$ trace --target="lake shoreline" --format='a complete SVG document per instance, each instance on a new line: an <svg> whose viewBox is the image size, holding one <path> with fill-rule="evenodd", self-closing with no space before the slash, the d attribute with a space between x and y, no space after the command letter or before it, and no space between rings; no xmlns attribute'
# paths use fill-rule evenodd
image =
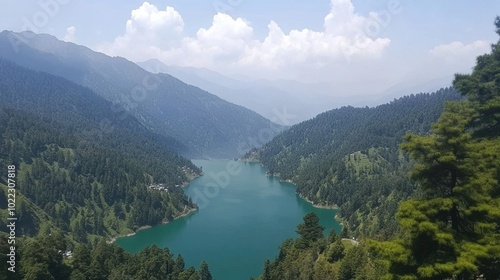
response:
<svg viewBox="0 0 500 280"><path fill-rule="evenodd" d="M338 206L334 204L334 205L317 204L312 201L306 197L301 194L298 194L300 198L304 199L306 201L312 205L314 207L320 209L338 210L339 210L339 208Z"/></svg>
<svg viewBox="0 0 500 280"><path fill-rule="evenodd" d="M312 212L317 215L326 235L333 229L338 233L343 229L334 218L337 210L317 209L325 205L313 205L297 196L295 185L265 176L266 170L256 163L239 162L232 160L196 160L192 162L198 166L202 166L206 175L192 182L190 187L184 189L186 195L199 205L201 210L184 219L166 225L158 226L129 238L120 238L115 244L132 254L154 244L160 248L168 248L173 255L181 254L188 266L198 266L204 260L209 263L212 277L222 280L245 279L261 274L264 260L274 258L279 252L279 248L284 240L297 237L296 231L297 225L302 222L304 216Z"/></svg>
<svg viewBox="0 0 500 280"><path fill-rule="evenodd" d="M150 225L145 225L138 228L138 229L133 232L127 234L115 236L105 242L109 244L115 243L118 238L129 237L136 235L139 231L147 229L154 227ZM167 224L180 218L186 217L187 216L194 212L198 211L198 208L189 208L189 210L185 210L178 216L173 219L174 220L162 222L161 225L166 224ZM158 225L154 225L156 226L160 225L159 223Z"/></svg>
<svg viewBox="0 0 500 280"><path fill-rule="evenodd" d="M303 199L309 203L315 208L322 209L338 210L340 209L337 204L330 205L332 204L318 204L313 202L313 201L301 194L297 193L299 197ZM290 179L281 179L279 174L273 174L268 172L270 171L266 171L266 176L279 178L279 181L288 183L293 184L295 188L297 188L297 184L296 184ZM260 164L261 166L267 170L267 169L261 162Z"/></svg>

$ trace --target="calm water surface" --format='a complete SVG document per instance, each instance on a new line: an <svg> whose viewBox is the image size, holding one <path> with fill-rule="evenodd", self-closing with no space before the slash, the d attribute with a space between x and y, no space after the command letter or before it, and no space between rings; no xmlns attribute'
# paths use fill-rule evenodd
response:
<svg viewBox="0 0 500 280"><path fill-rule="evenodd" d="M200 210L170 223L139 231L136 235L118 239L116 243L129 252L136 252L153 243L160 247L168 247L174 255L181 254L186 262L186 267L193 265L198 268L202 260L206 260L215 279L220 280L234 280L247 279L260 275L265 259L273 259L279 251L279 246L285 239L298 237L295 230L305 214L314 211L320 218L320 222L325 228L325 234L334 229L339 233L340 225L333 219L337 210L318 209L296 195L294 184L279 182L279 179L265 175L266 170L257 163L249 163L226 160L194 160L195 165L202 166L205 175L192 181L190 186L184 190L200 206Z"/></svg>

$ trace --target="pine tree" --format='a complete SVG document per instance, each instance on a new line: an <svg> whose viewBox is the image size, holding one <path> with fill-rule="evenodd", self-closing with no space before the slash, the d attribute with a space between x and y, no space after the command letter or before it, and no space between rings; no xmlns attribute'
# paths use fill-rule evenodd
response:
<svg viewBox="0 0 500 280"><path fill-rule="evenodd" d="M323 237L323 232L324 228L319 223L319 217L315 213L311 212L306 215L303 219L304 223L297 225L297 232L301 237L299 240L299 247L304 248L310 247L316 241Z"/></svg>
<svg viewBox="0 0 500 280"><path fill-rule="evenodd" d="M88 272L90 267L91 259L90 251L85 245L79 244L75 249L73 253L73 260L72 264L73 266L73 270L71 274L71 278L69 278L73 280L86 279L88 278Z"/></svg>
<svg viewBox="0 0 500 280"><path fill-rule="evenodd" d="M201 264L200 269L200 280L211 280L213 279L209 269L208 265L204 260Z"/></svg>
<svg viewBox="0 0 500 280"><path fill-rule="evenodd" d="M417 162L410 176L419 183L423 192L422 196L401 203L398 213L403 235L399 240L374 245L391 261L390 270L392 274L412 279L476 279L480 277L487 279L500 279L500 174L500 84L500 42L492 46L492 53L479 57L472 75L457 75L454 84L468 100L448 104L437 123L433 126L431 136L406 135L402 148ZM500 18L496 18L497 32L500 36Z"/></svg>
<svg viewBox="0 0 500 280"><path fill-rule="evenodd" d="M500 42L492 45L492 52L488 54L482 55L477 58L476 66L471 74L456 74L453 85L458 91L467 97L469 101L477 110L477 114L471 125L476 130L476 134L482 136L500 136L500 75L499 71L500 67ZM500 36L500 17L497 17L495 21L496 33Z"/></svg>

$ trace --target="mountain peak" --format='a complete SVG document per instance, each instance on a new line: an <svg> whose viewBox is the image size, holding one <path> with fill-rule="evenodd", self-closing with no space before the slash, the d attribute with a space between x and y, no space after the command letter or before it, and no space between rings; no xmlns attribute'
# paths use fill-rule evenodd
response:
<svg viewBox="0 0 500 280"><path fill-rule="evenodd" d="M18 46L17 52L10 45L11 35L22 36L23 33L8 32L0 34L0 56L25 67L59 76L78 84L89 88L102 97L115 104L111 109L120 115L131 114L152 130L162 135L172 137L186 145L190 150L189 156L202 156L232 158L241 156L250 148L264 144L282 128L250 110L223 100L199 88L187 84L171 76L150 73L132 62L120 57L111 57L82 46L62 41L52 36L28 33L32 37Z"/></svg>

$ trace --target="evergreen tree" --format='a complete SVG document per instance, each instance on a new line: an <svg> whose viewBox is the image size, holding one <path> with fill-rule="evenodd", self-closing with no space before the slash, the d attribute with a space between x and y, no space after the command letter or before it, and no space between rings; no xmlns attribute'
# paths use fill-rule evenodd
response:
<svg viewBox="0 0 500 280"><path fill-rule="evenodd" d="M471 74L456 74L453 85L461 93L466 96L471 104L476 110L477 113L470 125L475 129L476 134L480 136L500 136L500 76L499 72L500 66L500 43L492 44L492 49L491 53L479 56L475 67ZM500 17L497 17L495 21L496 33L500 36Z"/></svg>
<svg viewBox="0 0 500 280"><path fill-rule="evenodd" d="M493 52L478 58L476 67L471 75L457 75L454 84L469 100L448 104L438 122L433 126L431 135L425 136L407 135L402 146L417 162L410 176L420 184L423 192L422 196L404 202L399 206L398 216L404 236L395 242L376 245L391 262L390 273L409 279L476 279L480 277L487 279L500 279L500 191L500 136L498 127L500 116L500 60L499 43L492 46ZM497 32L500 36L500 19L496 19Z"/></svg>
<svg viewBox="0 0 500 280"><path fill-rule="evenodd" d="M332 244L330 244L329 248L326 253L327 261L331 263L336 262L343 258L345 254L345 247L341 240L342 239L338 239Z"/></svg>
<svg viewBox="0 0 500 280"><path fill-rule="evenodd" d="M200 280L213 280L212 276L209 269L208 264L204 261L203 261L200 266Z"/></svg>
<svg viewBox="0 0 500 280"><path fill-rule="evenodd" d="M269 259L265 261L263 274L261 279L264 280L272 280L271 271L271 263Z"/></svg>
<svg viewBox="0 0 500 280"><path fill-rule="evenodd" d="M82 279L87 279L88 277L88 273L90 266L91 262L91 258L90 251L85 245L79 244L75 249L73 253L73 270L71 274L71 278L69 278L73 280Z"/></svg>
<svg viewBox="0 0 500 280"><path fill-rule="evenodd" d="M303 248L309 247L321 238L323 237L323 233L324 227L319 224L319 217L315 213L311 212L306 215L303 219L304 223L298 225L296 232L302 237L298 241L299 246Z"/></svg>

